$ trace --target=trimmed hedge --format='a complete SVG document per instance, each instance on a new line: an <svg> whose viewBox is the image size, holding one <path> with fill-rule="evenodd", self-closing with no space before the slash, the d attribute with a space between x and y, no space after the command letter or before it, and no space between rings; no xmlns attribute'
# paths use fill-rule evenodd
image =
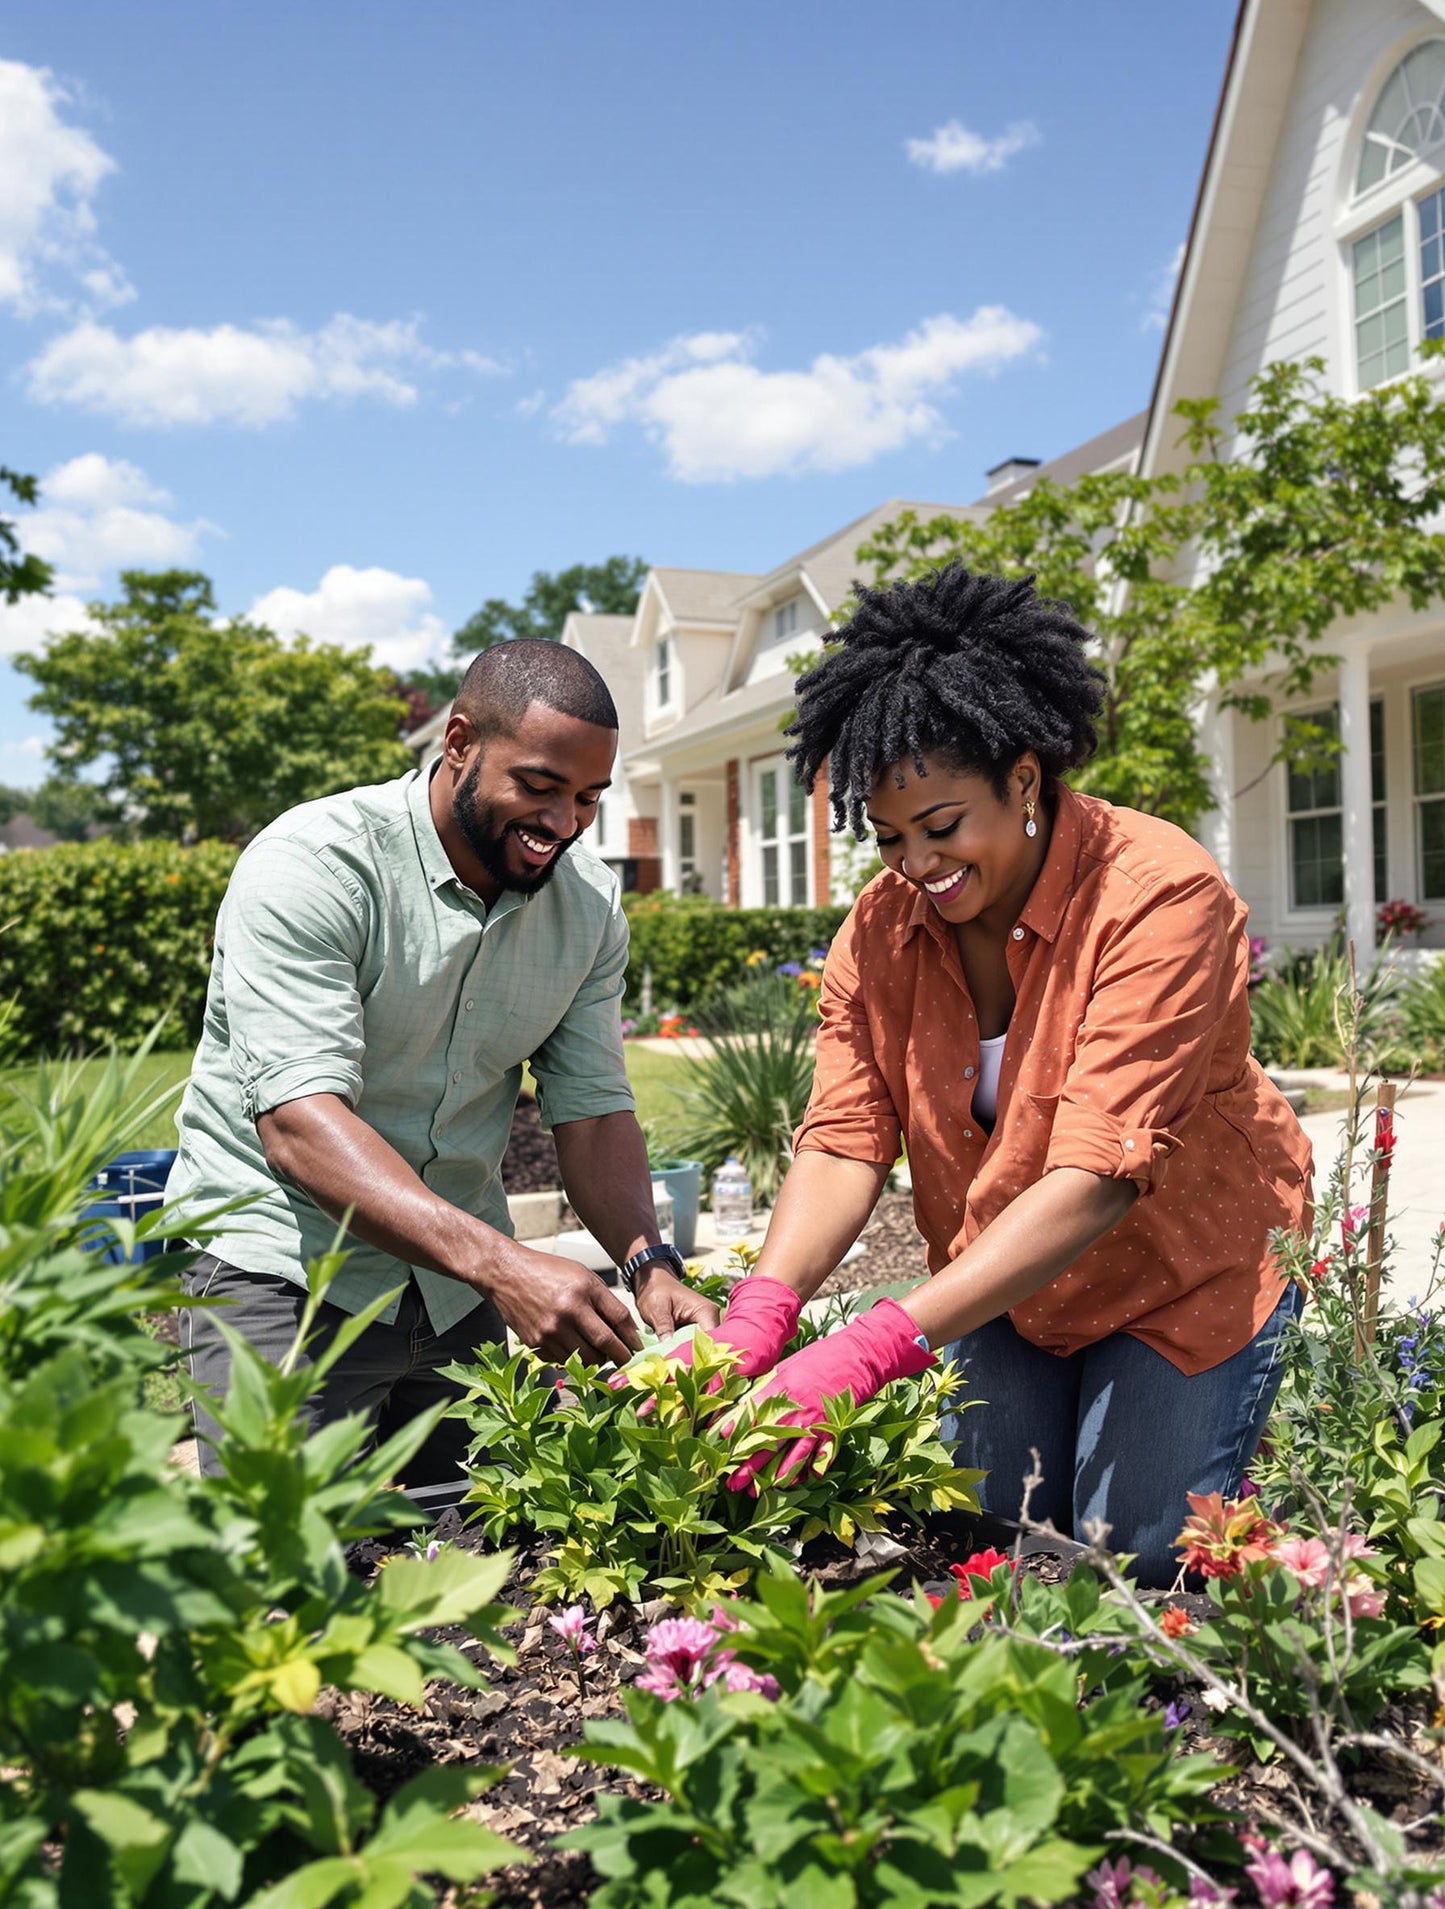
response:
<svg viewBox="0 0 1445 1909"><path fill-rule="evenodd" d="M18 1061L69 1050L132 1049L167 1008L172 1015L163 1037L166 1046L195 1045L201 1030L215 918L239 850L214 842L190 848L163 842L124 843L108 839L0 856L0 1000L16 1000L9 1036ZM654 1004L685 1009L740 978L745 956L761 948L773 962L806 959L812 948L827 945L847 913L847 908L733 910L705 898L631 895L624 900L633 938L626 997L630 1008L638 1005L644 968L651 967Z"/></svg>
<svg viewBox="0 0 1445 1909"><path fill-rule="evenodd" d="M669 894L629 895L623 899L632 934L625 1003L632 1009L640 1003L643 971L650 966L654 1007L692 1009L716 989L740 980L746 955L763 949L773 963L805 960L812 948L827 946L849 911L847 907L733 909L704 897L675 897Z"/></svg>
<svg viewBox="0 0 1445 1909"><path fill-rule="evenodd" d="M215 918L239 850L216 842L189 848L163 842L123 843L104 838L92 843L0 855L0 1001L13 998L16 1006L8 1031L17 1060L70 1050L135 1047L165 1009L172 1014L162 1038L167 1047L194 1044L200 1037Z"/></svg>

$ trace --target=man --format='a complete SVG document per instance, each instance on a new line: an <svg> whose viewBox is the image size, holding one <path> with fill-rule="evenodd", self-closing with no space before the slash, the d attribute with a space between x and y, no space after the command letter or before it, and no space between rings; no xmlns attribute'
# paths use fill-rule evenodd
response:
<svg viewBox="0 0 1445 1909"><path fill-rule="evenodd" d="M510 1330L545 1357L625 1361L641 1344L628 1309L592 1271L513 1241L499 1173L525 1060L530 1062L570 1204L620 1266L644 1319L657 1330L716 1322L716 1310L681 1283L679 1255L659 1243L646 1152L624 1067L619 1017L629 938L613 874L579 845L609 781L617 744L617 713L602 678L582 656L551 641L511 641L482 652L463 679L435 769L305 804L272 822L241 855L219 916L203 1035L179 1117L180 1153L168 1191L198 1212L241 1197L191 1272L190 1293L233 1303L184 1315L193 1378L224 1395L231 1361L215 1320L223 1318L275 1362L293 1340L304 1301L307 1260L329 1248L345 1215L349 1258L321 1309L324 1335L386 1291L405 1290L341 1358L310 1408L314 1425L361 1408L374 1416L380 1438L456 1388L438 1370ZM453 1478L468 1439L460 1420L444 1420L407 1471L412 1486ZM198 1406L202 1470L218 1470L214 1421Z"/></svg>

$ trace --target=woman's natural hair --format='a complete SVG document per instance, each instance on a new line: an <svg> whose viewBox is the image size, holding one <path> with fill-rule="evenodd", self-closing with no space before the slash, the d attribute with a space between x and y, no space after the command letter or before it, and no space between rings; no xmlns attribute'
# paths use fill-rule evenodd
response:
<svg viewBox="0 0 1445 1909"><path fill-rule="evenodd" d="M1032 581L972 573L956 561L921 578L877 588L854 585L856 605L823 660L799 680L788 755L807 791L827 760L834 825L861 834L865 804L879 777L908 757L921 775L926 754L940 756L956 770L985 775L1001 801L1007 799L1008 773L1026 750L1039 757L1046 794L1056 776L1088 760L1096 745L1095 720L1102 709L1104 677L1086 658L1087 634L1063 604L1038 595Z"/></svg>

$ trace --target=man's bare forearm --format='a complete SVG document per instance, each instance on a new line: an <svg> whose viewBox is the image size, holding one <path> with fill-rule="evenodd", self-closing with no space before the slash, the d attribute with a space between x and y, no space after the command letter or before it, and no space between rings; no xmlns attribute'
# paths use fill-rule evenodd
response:
<svg viewBox="0 0 1445 1909"><path fill-rule="evenodd" d="M339 1222L350 1208L349 1230L360 1239L409 1264L475 1284L487 1261L509 1243L503 1235L429 1190L404 1158L337 1095L317 1094L286 1103L258 1118L257 1128L269 1164Z"/></svg>
<svg viewBox="0 0 1445 1909"><path fill-rule="evenodd" d="M571 1207L617 1265L659 1239L645 1139L632 1111L619 1112L558 1125L553 1131L561 1180Z"/></svg>

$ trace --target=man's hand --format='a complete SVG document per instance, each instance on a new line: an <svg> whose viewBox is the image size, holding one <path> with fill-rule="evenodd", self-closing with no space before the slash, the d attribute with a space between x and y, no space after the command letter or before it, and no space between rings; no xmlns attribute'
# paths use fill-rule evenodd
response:
<svg viewBox="0 0 1445 1909"><path fill-rule="evenodd" d="M720 1315L716 1305L688 1286L657 1261L641 1268L635 1280L634 1295L639 1312L649 1327L661 1337L688 1325L696 1325L710 1332L718 1323Z"/></svg>
<svg viewBox="0 0 1445 1909"><path fill-rule="evenodd" d="M626 1363L643 1345L635 1323L626 1306L594 1272L569 1259L538 1251L510 1239L488 1264L468 1281L491 1298L506 1324L526 1344L547 1359L561 1360L578 1350L590 1363Z"/></svg>

